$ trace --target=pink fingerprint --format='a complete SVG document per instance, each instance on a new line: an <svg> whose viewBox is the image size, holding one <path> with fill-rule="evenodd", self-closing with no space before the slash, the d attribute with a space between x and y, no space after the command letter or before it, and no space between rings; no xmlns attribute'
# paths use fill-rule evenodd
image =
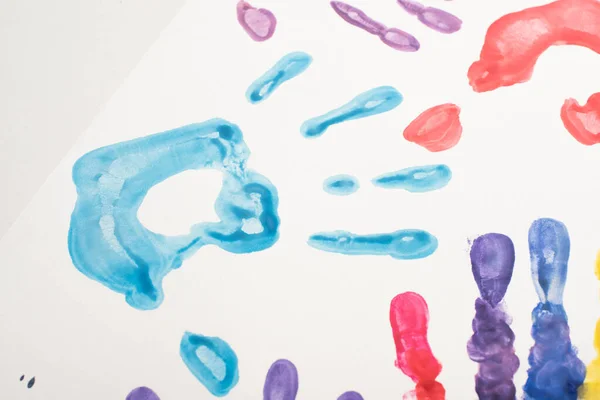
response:
<svg viewBox="0 0 600 400"><path fill-rule="evenodd" d="M264 41L272 37L276 27L277 21L274 15L271 11L262 8L258 9L255 8L243 0L240 0L237 5L237 17L240 24L252 39L256 41Z"/></svg>

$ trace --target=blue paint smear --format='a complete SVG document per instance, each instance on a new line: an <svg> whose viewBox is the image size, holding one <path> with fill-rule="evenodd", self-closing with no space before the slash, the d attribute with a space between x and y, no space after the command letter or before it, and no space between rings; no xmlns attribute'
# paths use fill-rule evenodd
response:
<svg viewBox="0 0 600 400"><path fill-rule="evenodd" d="M312 62L312 57L304 52L293 52L283 57L269 70L251 84L246 93L246 98L253 104L261 102L267 98L283 83L297 76L306 70Z"/></svg>
<svg viewBox="0 0 600 400"><path fill-rule="evenodd" d="M211 244L233 253L249 253L270 248L279 238L278 196L275 187L263 176L244 167L250 153L237 126L221 119L213 119L203 123L194 124L157 134L101 148L86 154L77 161L73 169L73 180L77 188L78 197L71 219L68 241L70 255L74 264L79 271L114 291L125 295L128 303L135 308L145 310L157 308L163 300L162 280L172 270L180 267L183 261L203 246ZM215 210L221 221L214 223L202 223L192 226L188 235L164 236L146 229L137 219L137 212L150 188L172 176L187 170L213 167L223 173L223 185L215 203Z"/></svg>
<svg viewBox="0 0 600 400"><path fill-rule="evenodd" d="M388 86L382 86L370 90L359 95L346 104L325 114L306 121L301 127L301 132L305 137L310 138L320 136L332 125L340 123L349 120L358 119L378 114L392 110L396 107L403 101L403 97L395 88Z"/></svg>
<svg viewBox="0 0 600 400"><path fill-rule="evenodd" d="M445 165L426 165L407 168L395 172L387 173L377 177L372 181L375 186L392 189L403 189L410 192L426 192L436 190L444 187L448 184L452 177L452 173L449 167Z"/></svg>
<svg viewBox="0 0 600 400"><path fill-rule="evenodd" d="M308 244L312 247L324 251L338 253L348 255L388 255L394 258L403 260L424 258L434 253L438 246L437 238L426 231L420 230L408 229L386 234L357 235L344 231L338 231L315 234L309 237Z"/></svg>
<svg viewBox="0 0 600 400"><path fill-rule="evenodd" d="M238 360L236 355L229 345L221 339L216 337L210 337L186 332L181 340L180 349L181 358L192 373L214 396L221 397L226 395L235 387L239 380L238 365Z"/></svg>
<svg viewBox="0 0 600 400"><path fill-rule="evenodd" d="M585 365L577 356L576 351L571 342L567 315L562 303L563 293L566 280L567 268L570 249L570 239L565 225L556 220L544 218L535 221L529 231L529 245L533 279L540 301L532 312L533 325L531 332L535 345L530 349L528 377L524 390L526 399L535 400L576 400L578 396L578 389L584 382L586 371Z"/></svg>
<svg viewBox="0 0 600 400"><path fill-rule="evenodd" d="M323 188L327 193L340 196L345 195L349 195L356 192L359 188L358 180L354 177L349 175L336 175L326 179L323 184Z"/></svg>

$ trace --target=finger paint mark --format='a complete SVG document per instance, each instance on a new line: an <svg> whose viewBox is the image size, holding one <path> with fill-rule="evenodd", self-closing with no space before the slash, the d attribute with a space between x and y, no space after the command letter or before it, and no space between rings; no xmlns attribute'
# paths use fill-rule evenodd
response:
<svg viewBox="0 0 600 400"><path fill-rule="evenodd" d="M600 2L593 0L559 0L545 5L531 8L505 15L491 24L487 32L479 60L473 63L468 72L469 83L476 92L484 92L528 81L531 77L538 58L552 45L576 45L586 47L600 54Z"/></svg>
<svg viewBox="0 0 600 400"><path fill-rule="evenodd" d="M354 177L350 175L336 175L328 178L324 181L323 186L324 191L330 194L339 196L343 196L352 194L356 192L359 188L359 184L358 180Z"/></svg>
<svg viewBox="0 0 600 400"><path fill-rule="evenodd" d="M163 301L162 279L171 271L180 267L183 261L205 245L215 245L229 252L239 254L264 250L272 246L279 238L278 196L276 188L263 176L244 167L250 153L237 126L221 119L213 119L203 123L190 125L169 131L104 147L88 153L79 159L73 168L73 180L77 188L78 198L72 215L68 241L70 255L74 264L79 271L114 291L125 295L127 303L138 309L145 310L157 308ZM220 221L216 223L202 223L192 226L188 235L164 236L146 229L137 218L137 212L150 188L170 177L187 170L213 167L223 173L223 186L214 206Z"/></svg>
<svg viewBox="0 0 600 400"><path fill-rule="evenodd" d="M280 59L273 67L251 84L246 93L247 100L254 104L261 102L270 96L280 85L304 72L312 62L312 57L304 52L293 52Z"/></svg>
<svg viewBox="0 0 600 400"><path fill-rule="evenodd" d="M583 105L579 105L576 99L567 99L561 109L561 118L565 127L574 138L581 143L588 146L600 143L600 93L595 93L588 98L587 103Z"/></svg>
<svg viewBox="0 0 600 400"><path fill-rule="evenodd" d="M29 389L33 387L36 381L35 377L33 377L28 381L27 386L28 390Z"/></svg>
<svg viewBox="0 0 600 400"><path fill-rule="evenodd" d="M580 395L583 400L594 400L600 398L600 318L596 323L594 339L594 345L597 355L595 359L588 365L584 383L582 387L580 387ZM595 275L600 281L600 252L598 252L595 265Z"/></svg>
<svg viewBox="0 0 600 400"><path fill-rule="evenodd" d="M395 108L403 101L403 97L395 88L388 86L382 86L367 91L357 96L344 105L325 114L306 121L301 127L301 131L304 136L308 138L320 136L331 126L345 121L364 118L386 112Z"/></svg>
<svg viewBox="0 0 600 400"><path fill-rule="evenodd" d="M461 137L463 129L459 118L461 110L456 104L446 103L429 108L412 121L405 129L403 134L405 139L421 146L432 152L438 152L450 149L458 143Z"/></svg>
<svg viewBox="0 0 600 400"><path fill-rule="evenodd" d="M530 349L528 378L524 388L527 399L569 400L577 400L578 388L583 384L586 372L585 365L577 356L575 348L571 344L567 315L562 304L570 250L570 241L568 232L564 224L553 219L543 218L533 222L529 231L529 244L532 277L540 302L532 311L533 326L531 330L535 345Z"/></svg>
<svg viewBox="0 0 600 400"><path fill-rule="evenodd" d="M348 391L339 396L337 400L364 400L362 396L358 393L353 391Z"/></svg>
<svg viewBox="0 0 600 400"><path fill-rule="evenodd" d="M219 397L225 396L235 387L239 380L238 369L238 360L236 355L229 345L221 339L216 337L210 337L186 332L181 340L180 349L181 358L192 373L208 390L213 395Z"/></svg>
<svg viewBox="0 0 600 400"><path fill-rule="evenodd" d="M26 375L22 375L19 380L22 381L24 380L25 376Z"/></svg>
<svg viewBox="0 0 600 400"><path fill-rule="evenodd" d="M160 399L156 393L149 388L145 387L138 387L130 392L126 398L126 400L160 400Z"/></svg>
<svg viewBox="0 0 600 400"><path fill-rule="evenodd" d="M427 337L429 314L427 303L419 294L412 292L406 292L396 296L391 302L390 309L390 322L396 348L397 358L395 365L416 383L416 389L407 395L424 400L445 400L445 389L436 379L441 372L442 366L432 353Z"/></svg>
<svg viewBox="0 0 600 400"><path fill-rule="evenodd" d="M431 7L427 7L420 3L414 0L397 0L397 3L405 10L409 13L418 17L419 21L428 27L441 33L450 34L456 32L461 29L462 24L462 20L452 14L437 8Z"/></svg>
<svg viewBox="0 0 600 400"><path fill-rule="evenodd" d="M237 4L236 8L238 21L243 28L254 41L261 42L267 40L273 36L277 23L277 21L274 15L271 11L262 8L258 9L255 8L243 0L240 0Z"/></svg>
<svg viewBox="0 0 600 400"><path fill-rule="evenodd" d="M467 351L471 360L480 364L475 380L475 388L479 399L493 399L516 400L516 388L513 382L513 378L520 365L520 361L516 355L514 345L515 336L509 325L511 321L510 316L505 312L503 299L512 277L515 259L515 252L513 243L509 237L498 233L488 233L477 238L473 243L470 254L473 275L480 292L481 297L476 299L475 306L476 314L472 324L474 333L467 344Z"/></svg>
<svg viewBox="0 0 600 400"><path fill-rule="evenodd" d="M295 400L297 395L299 382L297 369L291 361L283 359L281 359L274 362L268 371L265 381L263 392L263 400Z"/></svg>
<svg viewBox="0 0 600 400"><path fill-rule="evenodd" d="M312 235L308 241L308 245L319 250L347 255L388 255L396 259L407 260L424 258L434 253L438 246L437 238L425 231L421 230L400 230L395 232L387 234L358 235L345 231L324 232Z"/></svg>
<svg viewBox="0 0 600 400"><path fill-rule="evenodd" d="M360 28L374 35L378 36L383 43L397 50L407 52L414 52L420 49L420 44L414 36L406 32L396 28L388 28L384 25L374 20L368 16L361 10L350 5L339 1L331 1L330 3L335 12L343 19L350 24Z"/></svg>
<svg viewBox="0 0 600 400"><path fill-rule="evenodd" d="M432 191L445 187L450 182L452 175L450 168L445 165L426 165L407 168L394 172L384 174L376 178L372 181L375 186L391 189L402 189L407 191L416 193Z"/></svg>

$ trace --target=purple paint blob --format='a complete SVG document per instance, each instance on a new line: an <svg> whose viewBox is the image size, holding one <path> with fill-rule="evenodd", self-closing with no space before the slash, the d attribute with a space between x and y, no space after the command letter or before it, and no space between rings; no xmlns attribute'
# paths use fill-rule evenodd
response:
<svg viewBox="0 0 600 400"><path fill-rule="evenodd" d="M330 3L335 12L343 19L350 24L360 28L372 34L377 36L387 45L397 50L408 52L412 52L416 51L420 48L420 44L414 36L406 32L396 28L389 28L367 16L363 11L343 2L337 1L331 1Z"/></svg>
<svg viewBox="0 0 600 400"><path fill-rule="evenodd" d="M240 24L252 39L259 42L264 41L272 37L276 27L277 21L274 15L271 11L262 8L258 9L255 8L243 0L240 0L237 5L237 17Z"/></svg>
<svg viewBox="0 0 600 400"><path fill-rule="evenodd" d="M127 395L126 400L160 400L156 393L155 393L150 389L146 387L138 387L130 392L128 396Z"/></svg>
<svg viewBox="0 0 600 400"><path fill-rule="evenodd" d="M462 24L462 20L455 16L443 10L432 7L427 7L414 0L397 0L398 4L406 11L410 14L417 16L422 23L430 28L442 33L450 34L456 32L461 29Z"/></svg>
<svg viewBox="0 0 600 400"><path fill-rule="evenodd" d="M353 391L349 391L344 393L336 400L364 400L362 396L358 393Z"/></svg>
<svg viewBox="0 0 600 400"><path fill-rule="evenodd" d="M274 362L267 373L263 391L263 400L295 400L298 390L298 374L295 365L291 362L285 359L281 359Z"/></svg>
<svg viewBox="0 0 600 400"><path fill-rule="evenodd" d="M476 315L472 322L473 334L467 345L467 351L471 360L479 363L479 370L475 378L475 388L480 400L504 399L509 400L516 400L516 389L513 382L513 377L521 364L515 353L514 344L515 336L509 325L512 320L504 310L503 299L512 276L515 259L514 245L509 237L498 233L491 233L478 237L473 243L470 254L473 275L482 296L475 301Z"/></svg>

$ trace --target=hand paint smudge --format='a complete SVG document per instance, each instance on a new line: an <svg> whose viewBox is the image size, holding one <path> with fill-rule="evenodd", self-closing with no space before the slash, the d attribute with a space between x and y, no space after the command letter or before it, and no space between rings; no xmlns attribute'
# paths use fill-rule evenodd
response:
<svg viewBox="0 0 600 400"><path fill-rule="evenodd" d="M281 359L274 362L268 372L265 381L263 392L263 400L295 400L298 390L298 385L299 383L297 370L295 366L290 360Z"/></svg>
<svg viewBox="0 0 600 400"><path fill-rule="evenodd" d="M363 11L343 2L337 1L331 1L330 3L335 12L343 19L350 24L360 28L372 34L377 36L387 45L397 50L407 52L414 52L420 49L420 44L414 36L406 32L396 28L388 28L384 25L368 17Z"/></svg>
<svg viewBox="0 0 600 400"><path fill-rule="evenodd" d="M585 365L576 355L576 351L571 343L567 317L562 301L567 272L567 266L570 250L570 239L565 225L553 219L543 218L533 222L529 231L529 245L532 277L540 302L532 311L533 324L531 333L535 343L530 351L528 377L524 390L526 399L576 400L579 387L583 384L586 372Z"/></svg>
<svg viewBox="0 0 600 400"><path fill-rule="evenodd" d="M405 260L425 258L434 253L438 246L438 242L436 238L428 232L421 230L401 230L387 234L358 235L345 231L324 232L315 234L309 237L308 244L312 247L324 251L337 253L347 255L388 255L396 259Z"/></svg>
<svg viewBox="0 0 600 400"><path fill-rule="evenodd" d="M509 237L496 233L490 233L479 237L473 243L470 254L473 275L479 289L481 297L476 300L475 304L476 314L472 324L474 333L467 345L467 351L471 360L479 363L479 370L475 380L476 392L480 400L493 400L497 399L510 400L516 400L516 390L513 380L514 375L518 369L520 364L519 360L515 353L514 344L515 336L509 325L511 321L509 316L504 310L503 299L512 277L515 259L515 252L513 243Z"/></svg>
<svg viewBox="0 0 600 400"><path fill-rule="evenodd" d="M600 2L593 0L559 0L542 6L534 7L506 15L492 23L487 32L479 60L472 64L468 72L469 83L476 92L484 92L528 81L531 77L538 58L552 45L580 45L600 53Z"/></svg>
<svg viewBox="0 0 600 400"><path fill-rule="evenodd" d="M293 52L280 59L273 67L251 84L246 93L247 100L253 104L261 102L267 98L283 83L297 76L306 70L312 62L312 57L306 53L300 52Z"/></svg>
<svg viewBox="0 0 600 400"><path fill-rule="evenodd" d="M76 268L90 278L96 280L115 292L125 294L127 302L135 308L144 310L157 308L163 300L162 279L172 270L180 267L184 259L190 256L203 246L211 244L233 253L248 253L267 249L275 243L279 236L278 198L276 189L265 177L244 167L250 153L237 126L220 119L214 119L203 123L190 125L169 131L101 148L86 154L78 160L73 168L73 180L77 188L78 198L72 215L69 236L69 253ZM223 186L215 204L215 210L222 221L215 223L201 223L193 226L187 235L169 237L151 232L138 221L137 212L150 188L170 177L186 170L212 168L223 172ZM251 221L252 229L247 229Z"/></svg>
<svg viewBox="0 0 600 400"><path fill-rule="evenodd" d="M160 400L160 399L156 393L149 388L145 387L138 387L130 392L126 398L126 400Z"/></svg>
<svg viewBox="0 0 600 400"><path fill-rule="evenodd" d="M344 105L325 114L306 121L301 127L301 132L305 137L310 138L320 136L331 126L345 121L364 118L386 112L395 108L403 101L403 97L395 88L388 86L382 86L367 91L357 96Z"/></svg>
<svg viewBox="0 0 600 400"><path fill-rule="evenodd" d="M238 21L243 28L254 41L261 42L266 40L272 37L276 27L277 21L274 15L271 11L262 8L258 9L255 8L243 0L240 0L237 4L236 8Z"/></svg>
<svg viewBox="0 0 600 400"><path fill-rule="evenodd" d="M373 179L373 185L390 189L403 189L410 192L426 192L436 190L444 187L448 184L452 177L451 169L445 165L428 165L406 168L398 171L385 174Z"/></svg>
<svg viewBox="0 0 600 400"><path fill-rule="evenodd" d="M354 177L349 175L336 175L328 178L324 181L323 186L324 191L330 194L341 196L349 195L356 192L359 188L359 184L358 180Z"/></svg>
<svg viewBox="0 0 600 400"><path fill-rule="evenodd" d="M432 353L427 337L429 314L427 303L419 294L412 292L406 292L396 296L391 302L390 309L390 322L396 348L397 358L395 365L416 383L416 387L414 391L408 393L407 397L411 397L421 400L445 400L445 389L436 379L441 372L442 366Z"/></svg>
<svg viewBox="0 0 600 400"><path fill-rule="evenodd" d="M181 358L192 373L208 390L213 395L219 397L227 395L231 389L235 387L239 380L238 369L238 360L236 355L229 345L221 339L216 337L210 337L186 332L181 340L180 349Z"/></svg>
<svg viewBox="0 0 600 400"><path fill-rule="evenodd" d="M362 396L358 393L353 391L348 391L339 396L337 400L364 400Z"/></svg>
<svg viewBox="0 0 600 400"><path fill-rule="evenodd" d="M600 320L598 320L595 328L594 345L597 355L595 359L587 366L587 372L585 378L584 384L580 389L579 396L585 400L594 400L600 398ZM600 252L598 252L596 260L595 273L597 278L600 279Z"/></svg>
<svg viewBox="0 0 600 400"><path fill-rule="evenodd" d="M397 0L398 4L409 13L418 17L419 21L428 27L441 33L450 34L456 32L461 29L462 24L462 20L450 13L433 7L426 7L420 3L414 0Z"/></svg>
<svg viewBox="0 0 600 400"><path fill-rule="evenodd" d="M409 124L405 129L403 134L405 139L421 146L432 152L438 152L450 149L458 143L461 137L463 129L459 118L461 109L457 106L448 102L447 104L438 105L428 109L422 113Z"/></svg>
<svg viewBox="0 0 600 400"><path fill-rule="evenodd" d="M594 93L588 99L586 104L582 106L574 99L567 99L561 109L561 118L565 127L576 140L585 145L592 145L600 143L600 93Z"/></svg>

